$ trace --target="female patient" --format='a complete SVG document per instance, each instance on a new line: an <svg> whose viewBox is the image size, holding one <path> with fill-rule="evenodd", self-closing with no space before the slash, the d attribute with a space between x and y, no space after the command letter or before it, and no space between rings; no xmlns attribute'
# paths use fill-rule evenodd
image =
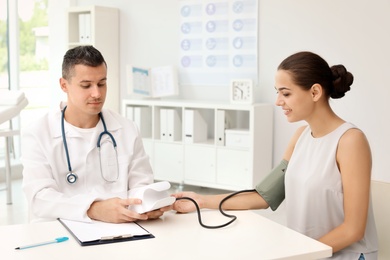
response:
<svg viewBox="0 0 390 260"><path fill-rule="evenodd" d="M282 201L286 198L287 226L332 247L333 251L333 259L377 259L377 238L370 198L371 160L371 151L364 133L351 123L345 121L334 113L329 103L330 98L342 98L353 83L353 76L343 65L329 66L325 60L312 52L299 52L288 57L279 65L275 79L275 87L277 94L276 105L281 107L289 122L306 121L308 125L299 128L290 140L282 160L263 181L256 186L256 191L249 193L243 193L228 200L223 205L223 209L264 209L270 207L275 211ZM189 197L195 199L201 208L218 208L220 201L228 195L202 195L191 192L173 194L176 198ZM189 212L195 210L193 203L187 200L177 200L174 205L174 209L179 212Z"/></svg>

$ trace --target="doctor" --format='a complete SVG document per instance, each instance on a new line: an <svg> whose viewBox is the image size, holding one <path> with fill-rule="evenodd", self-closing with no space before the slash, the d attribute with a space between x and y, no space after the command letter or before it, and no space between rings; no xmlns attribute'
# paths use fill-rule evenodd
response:
<svg viewBox="0 0 390 260"><path fill-rule="evenodd" d="M141 138L137 128L133 123L114 112L103 108L107 91L107 64L99 51L91 46L80 46L67 51L64 57L62 67L62 77L60 83L61 89L67 94L67 103L61 103L59 107L45 115L23 131L22 142L23 180L23 188L29 204L31 222L50 220L60 218L88 222L93 219L108 222L117 223L158 218L163 215L164 209L141 214L128 210L129 205L142 203L140 199L128 198L128 193L131 188L143 186L153 182L153 175L149 160L144 150Z"/></svg>

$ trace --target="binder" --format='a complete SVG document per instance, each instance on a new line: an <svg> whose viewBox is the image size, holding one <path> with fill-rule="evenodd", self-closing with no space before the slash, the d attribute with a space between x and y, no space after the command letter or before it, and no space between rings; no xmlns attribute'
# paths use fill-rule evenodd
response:
<svg viewBox="0 0 390 260"><path fill-rule="evenodd" d="M177 141L181 140L182 129L181 128L181 122L179 114L175 109L166 109L164 108L160 110L160 139L163 141L171 141L169 142Z"/></svg>
<svg viewBox="0 0 390 260"><path fill-rule="evenodd" d="M217 110L216 117L216 145L220 146L224 146L225 144L225 111L223 110Z"/></svg>
<svg viewBox="0 0 390 260"><path fill-rule="evenodd" d="M85 41L85 37L86 31L85 33L86 28L85 26L86 20L85 22L86 16L86 14L79 14L79 41L80 43L84 43Z"/></svg>
<svg viewBox="0 0 390 260"><path fill-rule="evenodd" d="M79 14L79 42L82 43L90 43L91 41L91 14L87 13L86 14L81 13L83 14Z"/></svg>
<svg viewBox="0 0 390 260"><path fill-rule="evenodd" d="M185 110L184 119L184 124L185 124L184 128L185 132L184 135L184 139L186 143L195 143L202 142L207 140L207 124L202 116L199 112L198 110L187 109Z"/></svg>
<svg viewBox="0 0 390 260"><path fill-rule="evenodd" d="M135 106L133 112L133 119L134 123L138 126L140 133L142 137L151 137L152 133L151 116L151 107L137 106Z"/></svg>
<svg viewBox="0 0 390 260"><path fill-rule="evenodd" d="M161 109L160 112L160 138L162 141L166 141L168 140L167 135L168 128L167 125L167 109Z"/></svg>
<svg viewBox="0 0 390 260"><path fill-rule="evenodd" d="M134 107L132 106L127 106L126 109L126 118L130 120L130 121L134 121Z"/></svg>
<svg viewBox="0 0 390 260"><path fill-rule="evenodd" d="M181 130L181 121L178 112L174 109L167 109L167 141L177 141L181 140L182 131Z"/></svg>
<svg viewBox="0 0 390 260"><path fill-rule="evenodd" d="M85 24L84 22L85 30L84 28L85 35L84 42L90 44L92 40L91 18L91 14L90 13L86 13L88 14L85 14Z"/></svg>
<svg viewBox="0 0 390 260"><path fill-rule="evenodd" d="M121 242L131 241L143 239L154 238L154 236L140 225L136 222L124 223L116 224L97 221L90 223L68 220L62 219L58 219L61 224L68 230L78 243L82 246L88 246L112 243Z"/></svg>

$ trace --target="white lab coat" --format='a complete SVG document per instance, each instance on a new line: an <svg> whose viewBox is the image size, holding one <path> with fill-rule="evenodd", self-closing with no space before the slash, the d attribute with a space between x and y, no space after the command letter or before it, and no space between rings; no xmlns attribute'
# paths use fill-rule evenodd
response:
<svg viewBox="0 0 390 260"><path fill-rule="evenodd" d="M117 146L119 169L119 179L113 183L108 183L102 178L101 174L97 144L98 135L103 131L103 125L101 119L97 125L90 140L85 140L81 134L73 128L65 126L66 138L72 170L79 176L76 183L70 184L65 180L68 173L68 166L62 138L61 125L61 109L56 109L38 120L32 125L22 131L23 188L29 204L30 221L34 222L51 220L61 218L88 222L92 220L86 214L92 202L114 197L127 198L129 189L146 185L153 182L153 175L149 160L144 150L141 137L137 128L134 123L112 111L103 108L102 112L108 131L114 136ZM104 135L100 143L112 142L108 136ZM110 177L116 179L117 171ZM116 163L116 158L111 159Z"/></svg>

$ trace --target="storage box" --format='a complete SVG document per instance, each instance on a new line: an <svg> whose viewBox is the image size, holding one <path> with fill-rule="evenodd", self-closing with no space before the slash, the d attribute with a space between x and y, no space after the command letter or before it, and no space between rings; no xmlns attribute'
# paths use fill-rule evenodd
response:
<svg viewBox="0 0 390 260"><path fill-rule="evenodd" d="M247 129L226 129L225 132L225 146L230 147L250 148L250 141L249 130Z"/></svg>

